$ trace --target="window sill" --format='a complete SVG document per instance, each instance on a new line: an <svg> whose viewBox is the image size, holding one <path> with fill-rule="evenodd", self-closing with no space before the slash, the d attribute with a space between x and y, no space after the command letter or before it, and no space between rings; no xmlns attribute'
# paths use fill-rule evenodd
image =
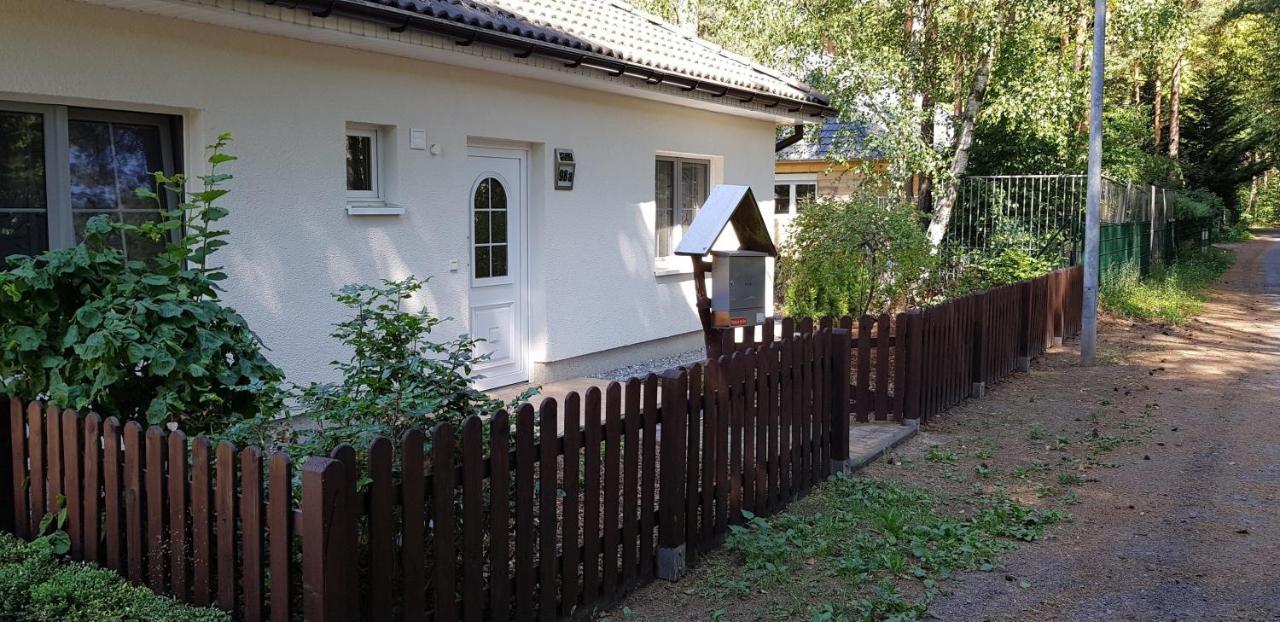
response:
<svg viewBox="0 0 1280 622"><path fill-rule="evenodd" d="M692 263L688 258L680 256L669 256L655 258L654 274L656 278L672 276L689 275L693 274L693 268Z"/></svg>
<svg viewBox="0 0 1280 622"><path fill-rule="evenodd" d="M405 207L383 202L349 202L346 207L347 216L399 216L405 214Z"/></svg>

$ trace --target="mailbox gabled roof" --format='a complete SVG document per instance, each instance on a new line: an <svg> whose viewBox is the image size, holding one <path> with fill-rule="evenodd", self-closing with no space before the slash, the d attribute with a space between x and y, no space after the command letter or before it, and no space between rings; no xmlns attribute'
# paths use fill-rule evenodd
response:
<svg viewBox="0 0 1280 622"><path fill-rule="evenodd" d="M714 188L699 210L675 251L676 255L697 256L706 255L723 232L726 226L731 224L739 241L739 249L762 252L775 257L777 252L768 231L768 227L760 211L750 186L720 184Z"/></svg>

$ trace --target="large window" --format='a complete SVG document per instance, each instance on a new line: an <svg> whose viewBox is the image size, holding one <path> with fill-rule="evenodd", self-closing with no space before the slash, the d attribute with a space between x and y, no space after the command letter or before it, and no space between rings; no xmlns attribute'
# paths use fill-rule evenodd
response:
<svg viewBox="0 0 1280 622"><path fill-rule="evenodd" d="M672 255L680 239L707 197L709 190L710 165L708 161L665 157L659 157L656 162L655 186L656 218L656 255L660 257Z"/></svg>
<svg viewBox="0 0 1280 622"><path fill-rule="evenodd" d="M501 181L494 177L487 177L478 184L473 195L473 219L474 275L476 279L503 278L509 276L507 218L508 214L507 193Z"/></svg>
<svg viewBox="0 0 1280 622"><path fill-rule="evenodd" d="M817 185L816 176L799 174L790 174L786 175L779 175L775 181L774 192L774 207L776 215L793 215L801 211L806 204L814 200L816 196Z"/></svg>
<svg viewBox="0 0 1280 622"><path fill-rule="evenodd" d="M48 249L70 246L81 240L87 222L96 215L135 225L162 218L153 201L136 197L137 188L154 189L153 171L161 170L172 175L177 166L171 130L172 119L166 116L88 109L0 102L0 257L15 254L36 254ZM131 258L146 258L162 251L165 243L138 236L123 236L111 241Z"/></svg>

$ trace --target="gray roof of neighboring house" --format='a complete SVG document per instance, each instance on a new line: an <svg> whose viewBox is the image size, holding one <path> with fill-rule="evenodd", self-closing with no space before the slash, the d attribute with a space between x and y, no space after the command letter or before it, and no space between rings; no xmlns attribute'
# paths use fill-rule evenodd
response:
<svg viewBox="0 0 1280 622"><path fill-rule="evenodd" d="M867 136L871 133L863 123L827 119L822 125L818 126L815 131L813 126L807 126L805 135L803 139L777 153L776 157L778 161L805 161L826 160L830 156L838 154L848 159L874 159L882 157L882 151L867 148L865 144Z"/></svg>
<svg viewBox="0 0 1280 622"><path fill-rule="evenodd" d="M696 37L680 32L676 27L619 0L293 0L297 4L322 15L337 13L386 24L393 28L414 27L459 37L458 44L467 45L474 41L512 48L519 55L536 54L555 57L570 66L582 65L690 91L697 90L746 103L752 101L770 107L781 105L789 112L820 116L832 114L828 99L805 84Z"/></svg>

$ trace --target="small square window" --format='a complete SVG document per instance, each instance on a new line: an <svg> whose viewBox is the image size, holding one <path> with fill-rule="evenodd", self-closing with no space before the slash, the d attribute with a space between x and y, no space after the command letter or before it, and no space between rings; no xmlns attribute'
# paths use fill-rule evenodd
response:
<svg viewBox="0 0 1280 622"><path fill-rule="evenodd" d="M375 128L349 125L346 132L346 178L348 199L354 201L369 202L382 200L380 173L380 132Z"/></svg>

